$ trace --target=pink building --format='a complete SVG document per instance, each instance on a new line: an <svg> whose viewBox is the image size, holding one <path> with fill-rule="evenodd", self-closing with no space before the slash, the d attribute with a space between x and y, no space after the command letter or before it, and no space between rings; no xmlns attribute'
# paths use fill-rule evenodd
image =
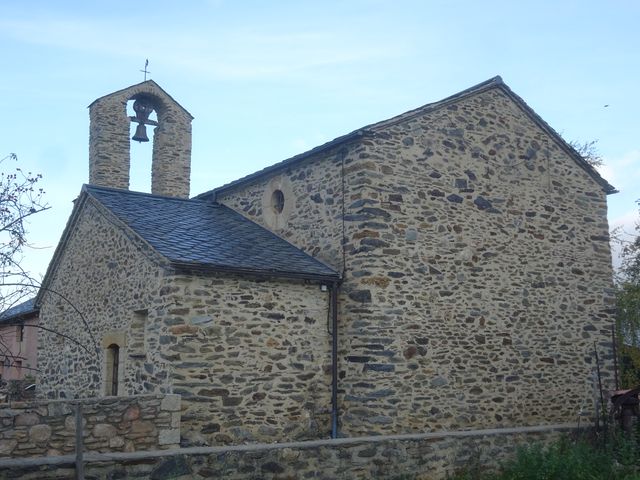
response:
<svg viewBox="0 0 640 480"><path fill-rule="evenodd" d="M3 312L0 316L0 379L4 381L9 380L19 380L30 374L34 375L37 364L37 327L39 310L34 307L34 299L30 299Z"/></svg>

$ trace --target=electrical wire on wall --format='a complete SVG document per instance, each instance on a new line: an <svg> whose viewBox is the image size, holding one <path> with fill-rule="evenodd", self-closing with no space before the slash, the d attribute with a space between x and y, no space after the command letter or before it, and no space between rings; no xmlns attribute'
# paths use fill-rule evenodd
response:
<svg viewBox="0 0 640 480"><path fill-rule="evenodd" d="M342 238L341 242L342 250L342 260L343 266L341 275L343 280L344 280L346 272L346 242L347 244L346 236L345 217L345 213L346 205L345 207L346 197L345 174L345 160L347 153L347 148L342 148L339 153L339 157L341 162L341 192L342 200L341 198L342 205L341 218Z"/></svg>
<svg viewBox="0 0 640 480"><path fill-rule="evenodd" d="M346 273L346 225L345 221L346 203L345 165L345 159L347 155L347 149L343 148L338 153L336 157L340 162L341 180L341 242L342 268L341 276L343 281ZM327 319L326 323L327 331L331 336L332 332L330 326L331 322L332 306L331 291L329 297L329 307L327 310Z"/></svg>

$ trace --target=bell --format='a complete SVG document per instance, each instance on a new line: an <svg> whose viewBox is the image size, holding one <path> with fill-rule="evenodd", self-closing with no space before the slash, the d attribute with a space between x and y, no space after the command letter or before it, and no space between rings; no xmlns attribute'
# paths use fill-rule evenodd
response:
<svg viewBox="0 0 640 480"><path fill-rule="evenodd" d="M140 142L149 142L149 139L147 135L146 129L146 125L142 123L139 123L136 128L135 135L131 138L134 140Z"/></svg>
<svg viewBox="0 0 640 480"><path fill-rule="evenodd" d="M142 96L137 98L133 104L133 108L136 113L136 117L132 118L132 120L138 122L138 125L135 133L132 139L140 142L148 142L149 140L146 132L146 128L145 124L154 108L150 100L146 97Z"/></svg>

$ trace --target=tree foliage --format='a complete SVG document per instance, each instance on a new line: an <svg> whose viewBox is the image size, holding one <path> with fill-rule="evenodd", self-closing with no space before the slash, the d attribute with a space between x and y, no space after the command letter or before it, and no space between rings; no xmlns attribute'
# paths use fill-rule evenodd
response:
<svg viewBox="0 0 640 480"><path fill-rule="evenodd" d="M635 238L629 241L623 243L622 252L622 263L620 271L624 281L630 282L636 285L640 284L640 220L638 220L635 227ZM640 198L637 202L640 208Z"/></svg>
<svg viewBox="0 0 640 480"><path fill-rule="evenodd" d="M620 361L622 386L629 387L640 384L640 219L636 224L634 238L629 241L619 240L622 244L622 262L619 272L617 284L617 326L620 349Z"/></svg>

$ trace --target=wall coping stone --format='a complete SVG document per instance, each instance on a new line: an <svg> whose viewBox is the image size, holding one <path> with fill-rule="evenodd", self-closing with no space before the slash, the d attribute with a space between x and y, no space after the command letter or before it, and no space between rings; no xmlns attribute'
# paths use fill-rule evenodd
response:
<svg viewBox="0 0 640 480"><path fill-rule="evenodd" d="M129 399L157 399L161 400L166 397L180 397L180 395L174 394L143 394L141 395L107 396L99 397L93 397L70 399L39 399L27 402L21 401L10 402L4 403L0 403L0 410L8 409L18 411L36 406L41 406L55 404L67 404L74 405L78 404L85 405L95 405L99 403L112 403Z"/></svg>
<svg viewBox="0 0 640 480"><path fill-rule="evenodd" d="M569 423L472 430L445 431L409 434L381 435L293 442L269 443L262 443L226 446L204 447L194 447L175 449L129 452L99 453L85 453L82 460L85 464L97 462L117 462L140 461L147 459L185 455L198 455L217 454L227 452L256 452L268 450L293 449L303 449L327 446L336 446L363 443L375 443L389 441L415 441L435 439L477 437L561 431L568 431L593 428L594 424L589 422L573 423ZM13 459L0 459L0 469L22 467L34 467L46 465L55 465L59 466L75 464L76 455L57 456L37 457Z"/></svg>

